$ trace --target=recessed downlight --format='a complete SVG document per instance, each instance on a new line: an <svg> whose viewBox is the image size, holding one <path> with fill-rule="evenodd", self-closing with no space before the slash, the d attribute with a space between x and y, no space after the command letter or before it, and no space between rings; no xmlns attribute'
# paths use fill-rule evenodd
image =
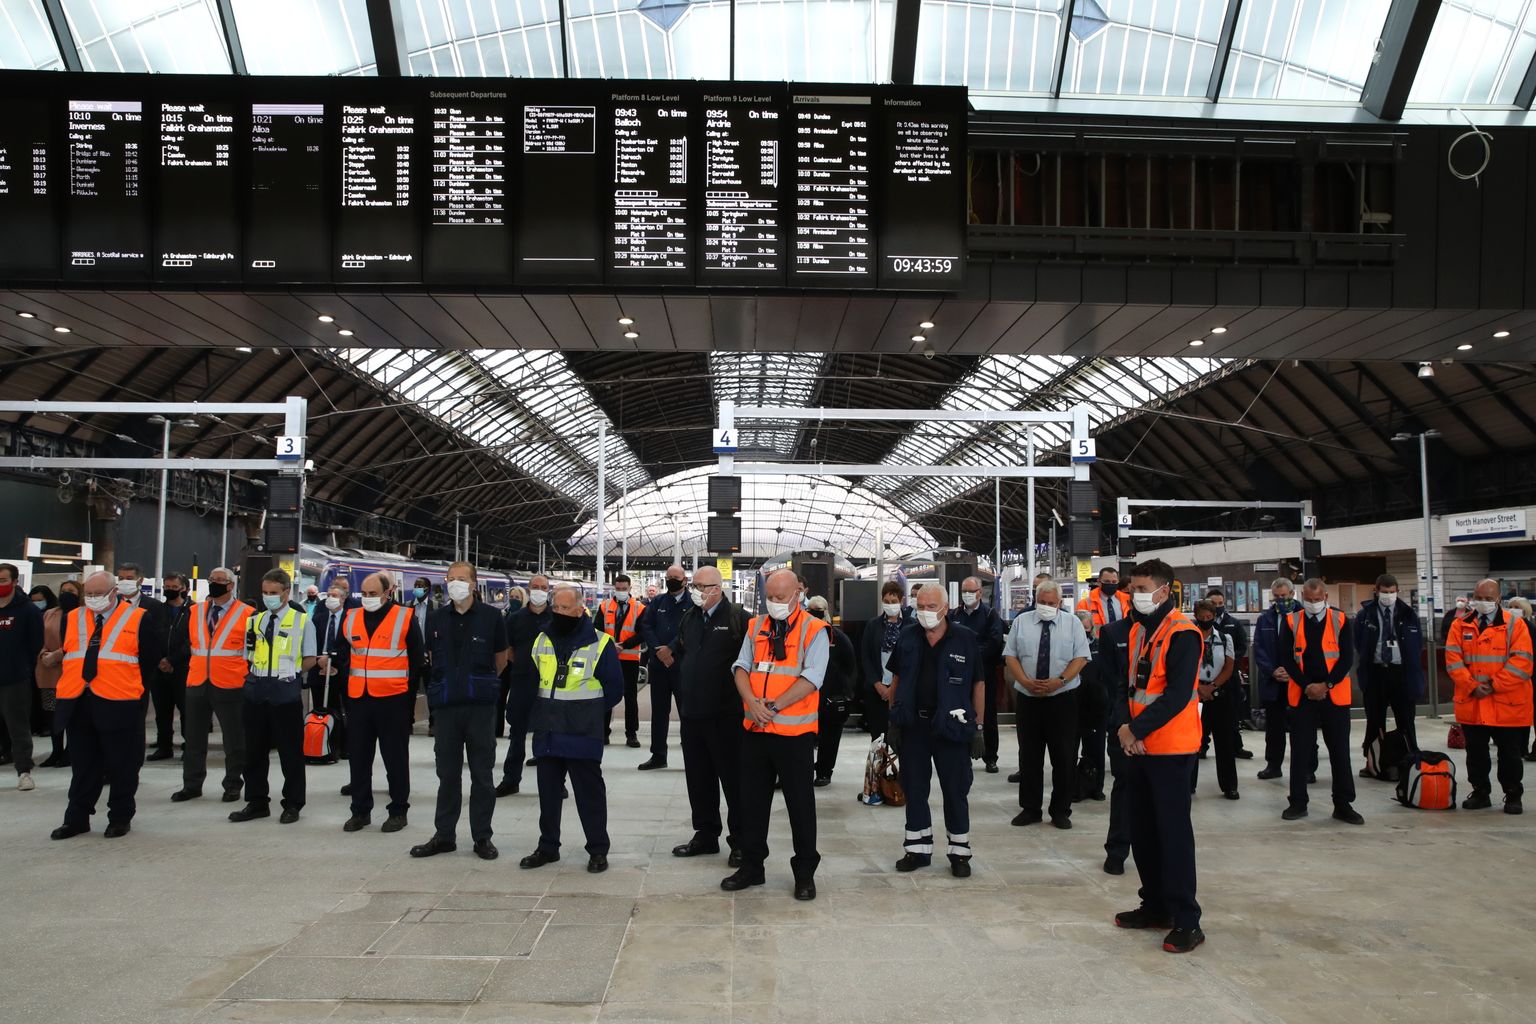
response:
<svg viewBox="0 0 1536 1024"><path fill-rule="evenodd" d="M624 332L624 337L631 340L639 338L639 334L633 330Z"/></svg>
<svg viewBox="0 0 1536 1024"><path fill-rule="evenodd" d="M922 343L927 340L925 336L921 334L916 334L911 337L911 341L914 343Z"/></svg>
<svg viewBox="0 0 1536 1024"><path fill-rule="evenodd" d="M237 346L235 351L246 354L251 354L253 351L252 347L246 346Z"/></svg>
<svg viewBox="0 0 1536 1024"><path fill-rule="evenodd" d="M25 319L31 319L35 318L35 314L28 312L22 311L18 312L18 316Z"/></svg>
<svg viewBox="0 0 1536 1024"><path fill-rule="evenodd" d="M1473 349L1473 345L1470 343L1464 343L1457 346L1457 351L1465 352Z"/></svg>
<svg viewBox="0 0 1536 1024"><path fill-rule="evenodd" d="M617 321L620 325L627 326L631 326L634 322L633 318L628 316L620 316Z"/></svg>
<svg viewBox="0 0 1536 1024"><path fill-rule="evenodd" d="M1189 343L1189 347L1202 347L1205 343L1203 339L1197 339L1192 339Z"/></svg>
<svg viewBox="0 0 1536 1024"><path fill-rule="evenodd" d="M334 322L333 316L321 314L317 318L319 322L328 324Z"/></svg>
<svg viewBox="0 0 1536 1024"><path fill-rule="evenodd" d="M922 330L932 330L935 326L934 322L925 320L919 325Z"/></svg>
<svg viewBox="0 0 1536 1024"><path fill-rule="evenodd" d="M1493 337L1497 339L1506 338L1510 336L1510 332L1507 330L1500 330L1493 333Z"/></svg>
<svg viewBox="0 0 1536 1024"><path fill-rule="evenodd" d="M1212 328L1210 333L1219 335L1227 332L1227 328L1223 326L1217 326Z"/></svg>
<svg viewBox="0 0 1536 1024"><path fill-rule="evenodd" d="M57 326L53 328L54 332L64 334L71 333L71 329L64 326Z"/></svg>
<svg viewBox="0 0 1536 1024"><path fill-rule="evenodd" d="M352 330L343 328L338 330L338 335L344 337L352 337L354 333Z"/></svg>

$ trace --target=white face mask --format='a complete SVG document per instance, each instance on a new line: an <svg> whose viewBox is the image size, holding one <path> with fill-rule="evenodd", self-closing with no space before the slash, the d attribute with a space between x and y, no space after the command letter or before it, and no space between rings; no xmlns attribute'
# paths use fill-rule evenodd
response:
<svg viewBox="0 0 1536 1024"><path fill-rule="evenodd" d="M1327 601L1307 601L1303 600L1303 606L1308 613L1314 615L1322 613L1327 607Z"/></svg>
<svg viewBox="0 0 1536 1024"><path fill-rule="evenodd" d="M1132 593L1132 602L1134 610L1143 615L1148 615L1155 611L1161 603L1154 593Z"/></svg>
<svg viewBox="0 0 1536 1024"><path fill-rule="evenodd" d="M101 595L97 596L86 596L83 600L85 607L92 612L97 613L104 613L110 608L113 602L112 595Z"/></svg>
<svg viewBox="0 0 1536 1024"><path fill-rule="evenodd" d="M1523 618L1524 612L1523 608L1515 606L1512 606L1506 609L1507 615L1512 619L1518 619Z"/></svg>
<svg viewBox="0 0 1536 1024"><path fill-rule="evenodd" d="M695 589L690 589L690 597L693 603L697 607L702 607L705 602L705 597L702 591Z"/></svg>
<svg viewBox="0 0 1536 1024"><path fill-rule="evenodd" d="M918 610L915 614L917 622L926 630L935 629L941 620L941 615L939 612L930 610Z"/></svg>
<svg viewBox="0 0 1536 1024"><path fill-rule="evenodd" d="M1458 610L1463 610L1467 605L1466 599L1459 598L1455 601L1455 605Z"/></svg>
<svg viewBox="0 0 1536 1024"><path fill-rule="evenodd" d="M468 600L472 589L469 581L461 580L449 580L446 584L446 591L451 601L460 602Z"/></svg>
<svg viewBox="0 0 1536 1024"><path fill-rule="evenodd" d="M1385 608L1391 608L1397 603L1398 597L1398 592L1379 592L1377 596L1379 604Z"/></svg>
<svg viewBox="0 0 1536 1024"><path fill-rule="evenodd" d="M365 611L372 612L379 610L383 604L383 598L376 596L368 596L364 595L361 599L362 606Z"/></svg>
<svg viewBox="0 0 1536 1024"><path fill-rule="evenodd" d="M1034 607L1038 617L1042 621L1051 621L1055 619L1059 611L1058 607L1038 604Z"/></svg>
<svg viewBox="0 0 1536 1024"><path fill-rule="evenodd" d="M1498 607L1498 601L1475 600L1471 602L1471 606L1478 614L1486 616L1491 616Z"/></svg>
<svg viewBox="0 0 1536 1024"><path fill-rule="evenodd" d="M542 608L548 601L549 596L547 591L539 590L530 590L528 599L530 605L536 608Z"/></svg>
<svg viewBox="0 0 1536 1024"><path fill-rule="evenodd" d="M768 600L766 604L769 616L775 620L782 621L788 618L792 606L791 603Z"/></svg>
<svg viewBox="0 0 1536 1024"><path fill-rule="evenodd" d="M883 603L882 608L883 612L886 616L894 618L900 615L902 607L900 603Z"/></svg>
<svg viewBox="0 0 1536 1024"><path fill-rule="evenodd" d="M126 580L119 579L116 583L116 589L118 594L124 597L131 598L138 594L141 590L139 581L130 579Z"/></svg>
<svg viewBox="0 0 1536 1024"><path fill-rule="evenodd" d="M340 609L343 603L341 598L334 596L328 596L325 600L326 607L331 611L335 611Z"/></svg>
<svg viewBox="0 0 1536 1024"><path fill-rule="evenodd" d="M625 590L614 590L614 596L617 601L621 603L627 603L629 600L629 591Z"/></svg>
<svg viewBox="0 0 1536 1024"><path fill-rule="evenodd" d="M960 596L962 602L965 607L970 608L977 606L980 597L979 593L973 592L962 592Z"/></svg>

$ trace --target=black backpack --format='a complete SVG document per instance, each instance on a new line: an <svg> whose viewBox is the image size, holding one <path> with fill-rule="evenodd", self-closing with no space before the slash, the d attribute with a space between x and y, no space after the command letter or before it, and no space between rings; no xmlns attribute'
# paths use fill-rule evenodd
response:
<svg viewBox="0 0 1536 1024"><path fill-rule="evenodd" d="M1400 776L1400 767L1408 757L1409 751L1408 743L1400 730L1393 730L1376 734L1369 742L1365 751L1365 769L1372 778L1383 781L1396 782Z"/></svg>

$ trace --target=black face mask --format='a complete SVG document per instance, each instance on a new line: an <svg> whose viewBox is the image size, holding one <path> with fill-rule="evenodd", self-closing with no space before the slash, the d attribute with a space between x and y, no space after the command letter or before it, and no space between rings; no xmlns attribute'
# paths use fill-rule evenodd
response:
<svg viewBox="0 0 1536 1024"><path fill-rule="evenodd" d="M177 590L168 590L164 592L164 597L167 602L175 602L180 600L183 596L181 591Z"/></svg>
<svg viewBox="0 0 1536 1024"><path fill-rule="evenodd" d="M573 616L554 613L551 617L549 627L552 633L558 636L568 636L576 630L583 617L579 615Z"/></svg>
<svg viewBox="0 0 1536 1024"><path fill-rule="evenodd" d="M209 581L209 595L213 598L221 598L227 595L229 591L229 583Z"/></svg>
<svg viewBox="0 0 1536 1024"><path fill-rule="evenodd" d="M1100 584L1101 593L1107 596L1114 596L1118 591L1120 586L1118 582L1105 582Z"/></svg>
<svg viewBox="0 0 1536 1024"><path fill-rule="evenodd" d="M1214 627L1214 621L1197 620L1197 624L1202 631L1208 632Z"/></svg>
<svg viewBox="0 0 1536 1024"><path fill-rule="evenodd" d="M666 588L669 593L676 593L682 590L684 586L684 581L672 578L666 579Z"/></svg>
<svg viewBox="0 0 1536 1024"><path fill-rule="evenodd" d="M73 611L79 607L80 603L80 597L76 594L72 592L61 592L59 599L59 606L66 614Z"/></svg>

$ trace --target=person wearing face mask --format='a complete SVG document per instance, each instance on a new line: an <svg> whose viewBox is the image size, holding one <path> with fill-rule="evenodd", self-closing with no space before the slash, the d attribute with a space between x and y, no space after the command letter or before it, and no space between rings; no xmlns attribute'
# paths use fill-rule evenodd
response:
<svg viewBox="0 0 1536 1024"><path fill-rule="evenodd" d="M1480 809L1492 807L1490 742L1498 748L1498 780L1503 792L1505 814L1522 814L1524 745L1533 714L1532 677L1534 671L1531 626L1521 617L1512 617L1500 606L1498 582L1487 578L1476 585L1466 614L1453 625L1446 642L1445 659L1454 690L1455 715L1465 734L1467 776L1472 792L1462 803L1463 809Z"/></svg>
<svg viewBox="0 0 1536 1024"><path fill-rule="evenodd" d="M348 725L351 813L342 829L355 833L371 824L373 764L376 749L384 763L390 797L382 832L391 833L406 828L410 794L409 745L414 699L410 681L421 673L425 664L424 637L414 628L412 611L393 600L393 579L384 571L367 576L362 583L361 607L345 612L340 644L348 662Z"/></svg>
<svg viewBox="0 0 1536 1024"><path fill-rule="evenodd" d="M1374 598L1363 603L1353 622L1355 650L1359 652L1356 674L1361 685L1366 716L1364 751L1369 751L1372 742L1385 734L1388 708L1392 710L1397 728L1409 751L1417 751L1415 721L1417 700L1425 685L1422 666L1423 636L1419 618L1408 605L1399 599L1399 585L1394 575L1383 574L1376 580ZM1367 769L1362 769L1361 776L1372 777Z"/></svg>
<svg viewBox="0 0 1536 1024"><path fill-rule="evenodd" d="M422 637L424 651L426 647L426 632L428 616L437 607L433 600L432 585L427 577L416 577L409 598L409 604L415 628ZM411 710L413 723L416 717L416 697L425 693L431 667L425 661L417 674L413 675L412 684L412 703ZM429 736L433 734L433 723L429 707Z"/></svg>
<svg viewBox="0 0 1536 1024"><path fill-rule="evenodd" d="M52 840L64 840L87 832L104 786L108 787L106 839L127 836L136 812L136 794L145 748L143 699L153 665L141 658L141 636L147 612L115 597L113 577L105 572L96 572L83 582L84 606L71 614L66 622L61 675L58 687L57 715L68 734L73 773L63 823L50 834Z"/></svg>
<svg viewBox="0 0 1536 1024"><path fill-rule="evenodd" d="M186 577L180 573L170 572L164 577L162 594L164 607L158 626L162 633L164 653L150 682L150 694L153 710L156 738L154 748L146 757L147 762L174 758L174 715L179 712L182 720L182 739L185 744L185 693L187 673L191 656L189 641L188 620L193 608Z"/></svg>
<svg viewBox="0 0 1536 1024"><path fill-rule="evenodd" d="M248 670L244 649L248 620L254 609L236 598L237 578L229 568L219 567L209 573L208 597L187 620L190 659L186 684L184 714L183 785L170 799L179 802L201 797L206 776L209 735L213 720L217 716L225 760L222 786L224 803L240 800L245 756L242 691Z"/></svg>
<svg viewBox="0 0 1536 1024"><path fill-rule="evenodd" d="M1178 954L1192 951L1205 941L1196 894L1196 852L1191 816L1190 783L1202 737L1196 690L1203 646L1199 630L1177 607L1172 595L1173 569L1157 558L1135 565L1129 576L1132 616L1101 629L1099 663L1110 685L1114 735L1123 755L1124 778L1115 780L1117 793L1123 788L1122 810L1141 883L1139 908L1114 915L1115 926L1128 929L1169 929L1162 943L1163 951Z"/></svg>
<svg viewBox="0 0 1536 1024"><path fill-rule="evenodd" d="M450 602L430 615L427 630L430 666L427 696L436 723L434 754L439 783L433 837L409 850L412 857L423 858L457 850L456 832L462 806L462 773L467 756L471 779L469 818L474 852L483 860L495 860L499 854L492 840L492 819L495 807L495 708L500 687L499 676L508 659L504 620L499 611L476 595L477 572L471 563L457 560L447 570L445 587Z"/></svg>
<svg viewBox="0 0 1536 1024"><path fill-rule="evenodd" d="M606 872L610 841L607 829L606 789L601 770L605 714L623 699L623 676L611 637L596 630L583 607L580 589L567 583L553 590L548 628L536 637L531 653L538 689L530 720L537 771L540 808L538 846L518 863L521 868L534 869L559 860L561 821L567 776L585 836L588 873Z"/></svg>
<svg viewBox="0 0 1536 1024"><path fill-rule="evenodd" d="M1259 681L1259 695L1265 711L1265 766L1256 776L1263 781L1283 777L1288 734L1289 712L1287 693L1289 678L1278 644L1280 628L1297 607L1292 581L1281 576L1273 581L1270 588L1272 603L1270 609L1260 615L1255 624L1252 646L1252 662ZM1318 756L1316 748L1307 750L1308 762L1306 774L1309 784L1314 782Z"/></svg>
<svg viewBox="0 0 1536 1024"><path fill-rule="evenodd" d="M1107 566L1100 570L1098 577L1098 586L1089 589L1084 606L1093 616L1095 624L1101 628L1106 624L1126 618L1130 612L1131 601L1129 595L1121 591L1119 572L1113 567Z"/></svg>
<svg viewBox="0 0 1536 1024"><path fill-rule="evenodd" d="M1215 609L1215 627L1225 636L1228 658L1234 662L1234 675L1229 697L1234 703L1235 757L1239 759L1251 759L1254 755L1244 747L1240 725L1249 719L1251 714L1249 694L1241 673L1237 669L1237 664L1248 656L1250 645L1247 627L1228 611L1224 591L1219 588L1209 588L1204 597ZM1201 752L1203 759L1209 744L1208 739Z"/></svg>
<svg viewBox="0 0 1536 1024"><path fill-rule="evenodd" d="M1011 822L1018 827L1044 821L1042 810L1044 777L1043 761L1048 752L1051 764L1052 788L1048 811L1051 822L1057 829L1071 829L1072 805L1077 786L1078 717L1080 677L1091 652L1085 630L1076 617L1061 614L1061 586L1048 578L1036 588L1032 610L1014 619L1005 646L1005 677L1012 684L1020 767L1018 775L1020 813Z"/></svg>
<svg viewBox="0 0 1536 1024"><path fill-rule="evenodd" d="M639 619L646 605L632 595L630 577L621 573L614 577L611 597L599 604L595 617L595 629L608 634L616 644L625 682L624 715L626 746L638 749L641 745L637 735L639 722L638 701L638 684L642 639L638 629ZM611 712L606 728L606 735L611 736Z"/></svg>
<svg viewBox="0 0 1536 1024"><path fill-rule="evenodd" d="M246 747L245 780L246 806L228 815L231 822L243 822L270 816L270 750L276 749L283 776L280 824L297 822L306 799L302 694L305 675L317 661L317 643L314 625L300 605L291 601L291 578L285 570L273 568L261 578L262 609L249 619L245 641L250 670L243 690L243 721Z"/></svg>
<svg viewBox="0 0 1536 1024"><path fill-rule="evenodd" d="M830 619L827 599L819 595L808 599L806 609L809 614L827 624L829 644L829 662L823 685L818 692L818 739L814 785L819 788L830 785L837 758L842 733L849 714L851 696L857 673L857 660L850 638Z"/></svg>
<svg viewBox="0 0 1536 1024"><path fill-rule="evenodd" d="M61 673L63 650L63 628L69 614L80 606L81 584L74 580L67 580L60 584L58 604L43 613L43 646L37 659L36 678L45 715L45 723L52 739L52 749L48 757L40 763L40 767L68 767L70 763L64 733L57 720L56 709L57 686Z"/></svg>
<svg viewBox="0 0 1536 1024"><path fill-rule="evenodd" d="M873 739L885 734L888 726L890 673L887 663L902 630L912 623L911 610L904 605L902 584L895 580L888 580L881 587L881 613L864 626L860 639L861 669L865 684L861 697L864 728Z"/></svg>
<svg viewBox="0 0 1536 1024"><path fill-rule="evenodd" d="M941 583L921 585L914 594L916 625L903 631L889 660L891 725L900 754L901 782L907 797L903 855L895 866L898 872L910 872L930 865L935 847L929 798L932 775L938 773L951 873L958 878L970 877L971 844L968 796L973 780L971 759L982 744L978 711L982 707L986 668L977 634L948 617L947 596Z"/></svg>
<svg viewBox="0 0 1536 1024"><path fill-rule="evenodd" d="M318 602L313 620L317 643L317 661L309 673L308 684L311 691L311 705L314 710L329 714L332 718L331 744L340 759L349 757L345 727L346 715L347 664L341 641L343 620L347 611L361 606L359 601L351 596L349 578L337 575L329 585L323 599Z"/></svg>
<svg viewBox="0 0 1536 1024"><path fill-rule="evenodd" d="M165 633L160 624L166 610L164 603L143 593L144 578L140 565L130 562L122 562L118 567L115 587L118 599L144 611L146 617L141 654L153 673L165 654Z"/></svg>
<svg viewBox="0 0 1536 1024"><path fill-rule="evenodd" d="M638 766L639 770L652 770L666 767L668 759L668 737L673 696L677 683L677 665L672 645L683 616L693 603L686 591L687 574L681 565L673 565L667 569L665 577L666 592L649 601L640 617L640 632L647 649L647 676L651 709L651 728L650 757Z"/></svg>
<svg viewBox="0 0 1536 1024"><path fill-rule="evenodd" d="M767 837L776 778L782 791L792 833L794 890L796 900L815 899L814 873L821 859L816 847L814 769L819 713L819 690L824 682L829 660L828 626L802 609L797 575L787 568L770 573L763 587L767 614L753 617L732 668L743 711L741 769L741 868L720 882L722 890L734 892L765 883L765 862L769 852Z"/></svg>
<svg viewBox="0 0 1536 1024"><path fill-rule="evenodd" d="M1365 819L1351 807L1356 794L1350 759L1350 711L1353 693L1351 672L1354 662L1353 630L1349 629L1346 614L1328 604L1326 585L1320 578L1310 578L1302 585L1302 608L1292 612L1278 627L1276 648L1288 677L1286 685L1292 765L1289 804L1281 817L1288 822L1308 816L1307 784L1294 762L1316 747L1320 731L1329 755L1335 820L1358 826Z"/></svg>
<svg viewBox="0 0 1536 1024"><path fill-rule="evenodd" d="M312 622L321 604L320 592L318 586L314 584L307 585L303 609Z"/></svg>
<svg viewBox="0 0 1536 1024"><path fill-rule="evenodd" d="M544 575L531 577L527 593L528 605L506 615L506 631L509 653L506 677L508 695L505 707L508 747L501 780L495 791L498 798L518 793L526 763L528 723L538 691L537 667L531 658L535 639L549 628L552 612L550 605L550 580Z"/></svg>
<svg viewBox="0 0 1536 1024"><path fill-rule="evenodd" d="M44 644L43 616L20 589L18 567L9 563L0 563L0 714L10 745L10 752L18 775L17 790L33 791L33 748L31 724L35 669Z"/></svg>
<svg viewBox="0 0 1536 1024"><path fill-rule="evenodd" d="M992 774L998 773L999 732L998 727L998 704L1005 633L1004 625L994 606L982 600L982 581L973 575L963 581L960 588L961 605L948 613L952 621L967 628L978 637L985 676L982 728L983 741L982 756L985 772Z"/></svg>
<svg viewBox="0 0 1536 1024"><path fill-rule="evenodd" d="M1209 599L1198 601L1194 608L1194 620L1202 635L1203 643L1197 690L1200 703L1203 751L1207 743L1214 745L1218 784L1224 797L1230 800L1239 799L1235 749L1235 742L1238 732L1234 677L1236 662L1231 637L1220 627L1217 609ZM1190 782L1192 795L1198 782L1199 762L1197 758Z"/></svg>

